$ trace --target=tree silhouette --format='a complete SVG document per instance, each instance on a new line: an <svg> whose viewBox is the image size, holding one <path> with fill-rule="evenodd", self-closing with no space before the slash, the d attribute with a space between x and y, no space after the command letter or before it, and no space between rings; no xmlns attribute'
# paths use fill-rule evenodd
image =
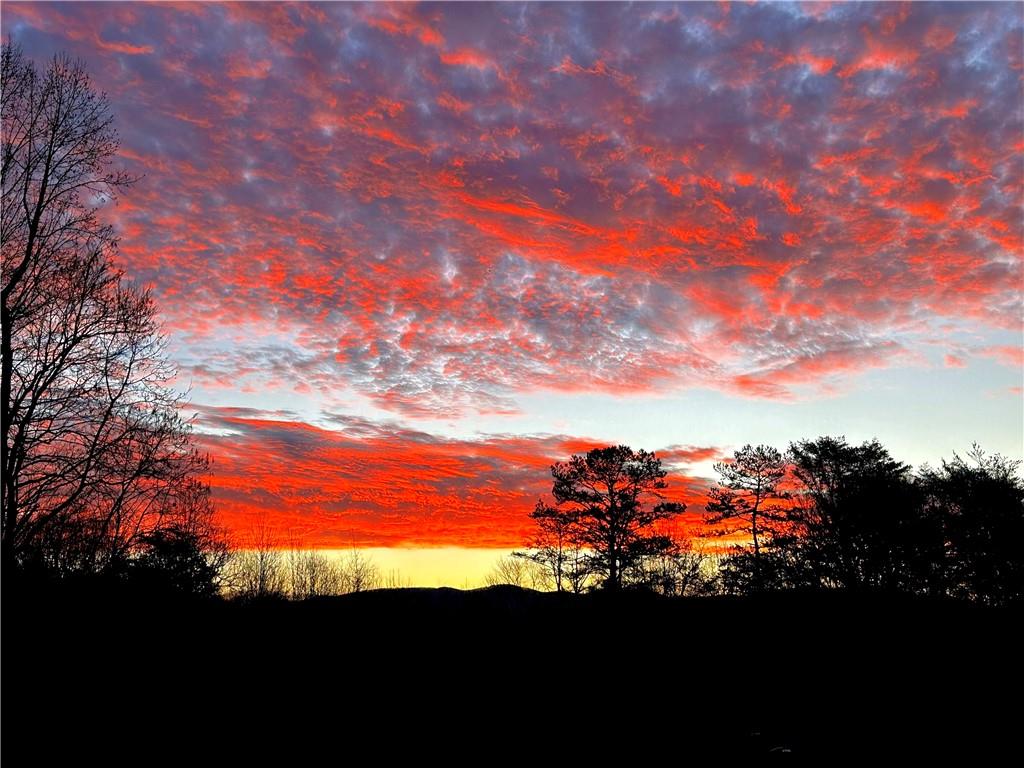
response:
<svg viewBox="0 0 1024 768"><path fill-rule="evenodd" d="M929 516L940 521L944 532L945 549L942 564L946 590L952 595L998 605L1024 601L1024 559L1020 552L1024 534L1024 484L1018 472L1020 464L999 455L987 456L976 444L967 455L969 461L956 455L937 470L923 469L920 476Z"/></svg>
<svg viewBox="0 0 1024 768"><path fill-rule="evenodd" d="M232 595L243 600L253 600L274 599L284 597L288 588L288 575L286 571L283 552L277 533L265 520L260 520L250 531L242 547L234 552L228 565L227 585Z"/></svg>
<svg viewBox="0 0 1024 768"><path fill-rule="evenodd" d="M707 553L693 547L692 542L674 540L673 547L638 564L631 576L637 582L658 593L671 596L690 596L716 594L720 588L719 575Z"/></svg>
<svg viewBox="0 0 1024 768"><path fill-rule="evenodd" d="M791 444L790 455L795 475L803 487L790 514L797 536L791 540L801 566L807 569L818 586L928 593L938 587L938 567L943 551L942 531L935 518L922 514L921 493L906 465L893 459L877 439L853 447L843 438L823 437Z"/></svg>
<svg viewBox="0 0 1024 768"><path fill-rule="evenodd" d="M724 559L719 570L725 591L742 594L765 589L832 588L957 597L998 605L1024 601L1024 562L1016 545L1024 536L1024 483L1018 473L1019 463L998 455L988 456L976 445L968 454L969 461L956 455L937 470L924 467L914 476L907 465L895 460L877 440L851 446L843 437L824 437L792 443L787 456L794 479L792 494L777 493L779 504L772 514L770 536L760 538L759 548L739 550ZM724 494L718 492L707 507L724 519L740 504L720 502ZM752 526L752 514L744 519Z"/></svg>
<svg viewBox="0 0 1024 768"><path fill-rule="evenodd" d="M565 510L546 504L540 499L530 515L538 527L527 551L514 551L513 556L531 561L539 566L548 574L557 591L561 592L567 588L574 593L581 592L589 575L589 566L586 555L580 543L578 514L572 510Z"/></svg>
<svg viewBox="0 0 1024 768"><path fill-rule="evenodd" d="M147 588L200 597L215 597L219 591L221 570L223 566L221 557L212 557L204 539L186 527L172 526L155 530L142 537L140 554L129 563L129 576L133 581L140 582Z"/></svg>
<svg viewBox="0 0 1024 768"><path fill-rule="evenodd" d="M587 550L593 571L602 576L606 589L621 590L626 572L645 558L658 556L673 548L673 539L656 531L657 524L686 510L683 504L663 501L661 491L668 486L664 479L667 473L653 453L621 446L594 449L583 455L573 455L568 462L557 463L551 467L553 482L552 492L557 508L564 510L576 520L574 538Z"/></svg>
<svg viewBox="0 0 1024 768"><path fill-rule="evenodd" d="M136 581L141 580L156 588L193 596L210 597L219 594L226 566L231 554L224 531L214 523L214 511L207 483L190 477L157 500L157 505L172 508L163 512L164 524L152 527L143 535L134 555L126 564L129 577Z"/></svg>
<svg viewBox="0 0 1024 768"><path fill-rule="evenodd" d="M301 600L341 593L344 580L342 570L338 564L320 552L293 547L288 554L289 592L293 600Z"/></svg>
<svg viewBox="0 0 1024 768"><path fill-rule="evenodd" d="M708 515L706 522L712 525L726 521L741 521L739 530L751 536L756 581L760 568L762 538L766 533L770 535L787 517L790 495L779 487L787 473L787 463L778 449L763 445L753 447L748 444L735 452L733 461L717 463L713 466L721 478L719 486L710 489L706 508ZM719 533L730 533L737 529L730 528Z"/></svg>
<svg viewBox="0 0 1024 768"><path fill-rule="evenodd" d="M492 570L484 578L485 586L492 586L507 585L537 589L544 588L550 584L550 575L544 567L529 558L507 556L499 559L495 564Z"/></svg>
<svg viewBox="0 0 1024 768"><path fill-rule="evenodd" d="M381 577L379 569L370 556L353 546L346 556L341 566L341 580L344 591L354 593L376 589L380 586Z"/></svg>
<svg viewBox="0 0 1024 768"><path fill-rule="evenodd" d="M100 571L116 566L142 547L152 547L156 530L181 527L173 518L176 506L159 501L206 466L191 446L188 428L177 412L178 395L165 385L172 376L151 295L128 283L110 261L117 242L110 226L100 222L98 209L134 180L111 166L119 145L107 99L95 90L81 64L57 55L41 75L17 46L7 42L2 49L2 213L0 217L0 250L2 254L0 407L3 415L2 471L3 505L0 521L3 567L34 565L54 571Z"/></svg>

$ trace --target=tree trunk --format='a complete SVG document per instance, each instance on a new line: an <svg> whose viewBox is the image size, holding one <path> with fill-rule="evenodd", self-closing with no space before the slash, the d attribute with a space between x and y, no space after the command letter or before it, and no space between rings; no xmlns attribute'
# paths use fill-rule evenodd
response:
<svg viewBox="0 0 1024 768"><path fill-rule="evenodd" d="M757 513L756 508L751 517L753 545L754 553L754 569L755 589L761 589L761 567L759 543L757 525Z"/></svg>
<svg viewBox="0 0 1024 768"><path fill-rule="evenodd" d="M618 565L617 549L613 539L609 543L609 551L608 556L609 574L607 586L609 591L619 591L621 576L619 572Z"/></svg>
<svg viewBox="0 0 1024 768"><path fill-rule="evenodd" d="M2 338L0 345L0 358L2 358L2 375L0 375L0 401L3 411L4 432L0 462L2 466L3 512L3 531L0 546L0 558L4 572L13 564L13 537L17 519L17 491L13 468L13 457L10 452L8 437L13 430L12 418L13 414L10 405L13 365L11 319L5 294L0 311L0 318Z"/></svg>

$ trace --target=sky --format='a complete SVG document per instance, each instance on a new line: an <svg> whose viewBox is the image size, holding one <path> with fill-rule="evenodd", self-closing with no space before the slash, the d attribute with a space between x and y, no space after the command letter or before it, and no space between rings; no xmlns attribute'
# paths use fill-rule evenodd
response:
<svg viewBox="0 0 1024 768"><path fill-rule="evenodd" d="M776 445L826 434L880 440L903 462L934 465L977 442L990 451L1022 459L1022 240L1024 4L803 4L176 4L3 3L2 30L40 64L59 50L81 58L111 103L122 141L118 164L143 178L104 211L121 238L117 259L131 279L152 286L200 446L213 457L211 484L223 520L236 533L268 520L291 539L315 547L510 548L523 544L535 499L550 491L549 464L595 446L620 443L657 452L670 470L671 493L697 518L715 463L746 443Z"/></svg>

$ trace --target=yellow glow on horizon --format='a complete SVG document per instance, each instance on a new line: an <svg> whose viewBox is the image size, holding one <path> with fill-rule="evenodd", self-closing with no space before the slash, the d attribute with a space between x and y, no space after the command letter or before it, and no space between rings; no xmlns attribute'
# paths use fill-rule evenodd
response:
<svg viewBox="0 0 1024 768"><path fill-rule="evenodd" d="M426 548L396 547L392 548L358 548L358 552L370 559L380 572L382 586L443 587L470 589L484 586L485 577L491 572L499 560L511 554L511 549L468 548L454 547ZM351 555L352 549L324 549L318 551L331 558L342 562Z"/></svg>

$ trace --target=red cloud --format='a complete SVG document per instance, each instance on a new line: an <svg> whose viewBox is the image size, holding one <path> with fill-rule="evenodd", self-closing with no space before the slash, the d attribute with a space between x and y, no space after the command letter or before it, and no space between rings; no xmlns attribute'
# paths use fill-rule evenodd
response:
<svg viewBox="0 0 1024 768"><path fill-rule="evenodd" d="M946 367L955 368L963 368L967 365L963 358L957 355L947 354L944 358L944 363Z"/></svg>
<svg viewBox="0 0 1024 768"><path fill-rule="evenodd" d="M497 64L494 59L482 51L468 47L448 52L445 52L440 55L441 62L450 66L462 66L480 69L494 69L500 71L500 67Z"/></svg>
<svg viewBox="0 0 1024 768"><path fill-rule="evenodd" d="M2 25L44 56L59 48L85 57L115 105L126 167L146 178L105 213L122 236L119 258L130 276L152 285L196 385L259 388L275 385L328 395L340 382L381 406L415 418L514 412L518 394L533 391L640 393L699 386L755 397L789 398L850 383L859 372L910 358L919 331L953 318L974 332L1019 327L1022 223L1021 116L1016 104L1019 17L1003 9L921 4L894 10L871 4L822 13L801 5L797 21L770 3L724 18L717 8L649 14L612 6L482 6L477 16L446 5L242 4L38 5L7 2ZM216 35L217 46L194 45L197 34ZM796 43L790 24L806 25Z"/></svg>
<svg viewBox="0 0 1024 768"><path fill-rule="evenodd" d="M367 7L368 12L364 17L364 22L370 26L381 30L391 35L402 35L415 38L424 46L439 48L444 46L444 38L438 30L432 26L425 20L420 18L408 7L401 4L375 4Z"/></svg>
<svg viewBox="0 0 1024 768"><path fill-rule="evenodd" d="M915 49L898 40L883 40L874 36L869 30L865 30L864 35L865 48L861 55L838 72L839 78L847 78L867 70L875 70L887 68L902 69L910 67L917 59L919 54Z"/></svg>
<svg viewBox="0 0 1024 768"><path fill-rule="evenodd" d="M979 350L980 354L994 358L1000 363L1007 366L1019 368L1024 367L1024 347L1004 345L1002 346L991 346L983 348Z"/></svg>
<svg viewBox="0 0 1024 768"><path fill-rule="evenodd" d="M266 520L304 545L322 547L417 545L424 546L519 547L531 531L529 513L538 497L551 495L550 465L602 444L578 438L493 436L474 441L454 440L348 417L335 417L335 428L327 429L247 409L201 408L198 438L213 457L211 484L224 524L241 536L258 520ZM668 497L691 504L694 516L703 504L706 481L672 472ZM719 455L716 448L676 447L659 453L669 466Z"/></svg>

